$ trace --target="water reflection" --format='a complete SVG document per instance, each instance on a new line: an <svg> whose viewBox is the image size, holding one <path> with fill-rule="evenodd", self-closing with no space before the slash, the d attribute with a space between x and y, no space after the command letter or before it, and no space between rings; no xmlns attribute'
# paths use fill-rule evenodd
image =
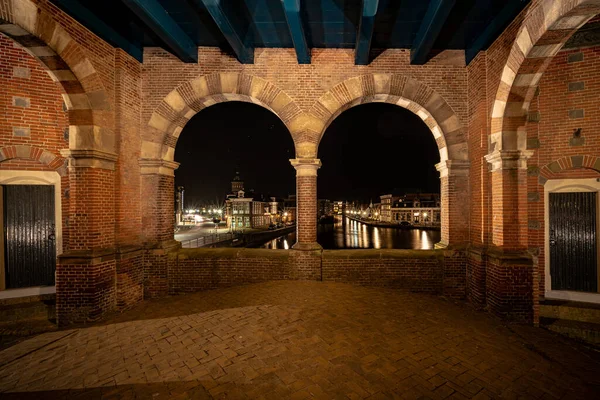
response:
<svg viewBox="0 0 600 400"><path fill-rule="evenodd" d="M409 229L400 229L369 226L365 224L340 216L336 216L333 224L318 225L318 241L324 249L351 249L364 248L387 249L433 249L435 244L440 241L441 235L439 231L435 230ZM263 247L273 249L289 249L296 241L296 233L291 233L267 242Z"/></svg>

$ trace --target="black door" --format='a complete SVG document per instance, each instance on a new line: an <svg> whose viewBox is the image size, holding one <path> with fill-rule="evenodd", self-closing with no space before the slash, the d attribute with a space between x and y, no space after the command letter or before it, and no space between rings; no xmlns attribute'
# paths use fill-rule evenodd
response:
<svg viewBox="0 0 600 400"><path fill-rule="evenodd" d="M56 261L54 199L54 186L46 185L5 185L3 189L3 195L6 285L6 289L50 285L54 285Z"/></svg>
<svg viewBox="0 0 600 400"><path fill-rule="evenodd" d="M597 275L598 271L597 246L598 238L597 215L597 192L574 192L572 193L549 193L549 200L550 224L549 228L550 238L550 269L552 290L567 290L587 292L598 292Z"/></svg>

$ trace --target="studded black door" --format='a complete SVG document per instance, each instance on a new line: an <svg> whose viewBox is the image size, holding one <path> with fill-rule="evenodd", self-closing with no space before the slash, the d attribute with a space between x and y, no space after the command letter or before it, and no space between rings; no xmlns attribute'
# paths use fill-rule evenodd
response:
<svg viewBox="0 0 600 400"><path fill-rule="evenodd" d="M567 290L587 292L598 292L598 257L597 196L596 192L575 192L571 193L549 193L549 224L550 268L552 290Z"/></svg>
<svg viewBox="0 0 600 400"><path fill-rule="evenodd" d="M6 289L37 286L54 285L56 261L54 187L49 185L3 185L4 234L5 246Z"/></svg>

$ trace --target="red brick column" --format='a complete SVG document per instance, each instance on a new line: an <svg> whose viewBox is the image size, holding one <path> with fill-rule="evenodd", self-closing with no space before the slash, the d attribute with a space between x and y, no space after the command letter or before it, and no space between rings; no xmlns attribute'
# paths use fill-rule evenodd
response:
<svg viewBox="0 0 600 400"><path fill-rule="evenodd" d="M144 260L144 298L168 295L168 264L167 253L181 245L174 238L174 170L179 166L175 162L160 160L143 160L139 162L141 167L142 225L143 239L145 251Z"/></svg>
<svg viewBox="0 0 600 400"><path fill-rule="evenodd" d="M69 150L61 153L69 159L69 208L66 226L69 232L69 250L59 255L56 269L57 317L58 324L62 326L70 324L97 320L116 308L116 268L115 245L115 195L114 188L116 155L96 150Z"/></svg>
<svg viewBox="0 0 600 400"><path fill-rule="evenodd" d="M469 240L470 199L469 194L469 162L460 160L447 160L436 165L436 169L440 172L441 188L441 239L440 243L436 244L436 248L456 247L465 246Z"/></svg>
<svg viewBox="0 0 600 400"><path fill-rule="evenodd" d="M492 199L491 246L487 253L485 281L486 289L485 296L489 310L509 319L529 323L537 323L538 298L537 277L534 261L527 253L528 216L527 211L527 160L531 155L532 151L512 150L497 150L484 157L491 165L491 195Z"/></svg>
<svg viewBox="0 0 600 400"><path fill-rule="evenodd" d="M297 171L296 185L297 191L297 222L297 241L293 248L299 250L312 250L321 249L321 247L317 242L317 171L321 165L320 159L291 159L291 163Z"/></svg>
<svg viewBox="0 0 600 400"><path fill-rule="evenodd" d="M486 160L491 164L492 221L491 226L492 230L491 241L494 247L501 248L505 251L522 250L527 249L527 235L528 231L527 216L527 160L531 155L532 151L508 150L497 150L485 156Z"/></svg>

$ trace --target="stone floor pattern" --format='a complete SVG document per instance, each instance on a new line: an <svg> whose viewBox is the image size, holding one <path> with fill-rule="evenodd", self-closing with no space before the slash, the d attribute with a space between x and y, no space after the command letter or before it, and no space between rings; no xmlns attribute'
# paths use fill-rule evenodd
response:
<svg viewBox="0 0 600 400"><path fill-rule="evenodd" d="M385 289L318 282L286 282L257 284L148 301L99 325L42 334L0 352L0 399L95 398L201 399L208 398L322 399L397 398L415 399L510 398L600 398L600 358L596 352L538 328L504 324L497 318L443 298Z"/></svg>

